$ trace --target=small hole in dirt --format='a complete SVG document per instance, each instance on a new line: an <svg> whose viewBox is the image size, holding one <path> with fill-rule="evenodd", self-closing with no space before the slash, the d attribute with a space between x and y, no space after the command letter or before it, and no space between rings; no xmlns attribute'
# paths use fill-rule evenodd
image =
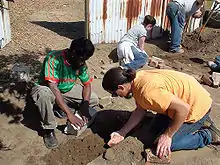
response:
<svg viewBox="0 0 220 165"><path fill-rule="evenodd" d="M191 61L196 63L203 64L205 61L203 59L197 58L189 58Z"/></svg>

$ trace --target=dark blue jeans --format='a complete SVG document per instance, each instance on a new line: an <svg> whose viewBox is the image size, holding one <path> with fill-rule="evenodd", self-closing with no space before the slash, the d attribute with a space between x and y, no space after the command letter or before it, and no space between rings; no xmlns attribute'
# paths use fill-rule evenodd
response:
<svg viewBox="0 0 220 165"><path fill-rule="evenodd" d="M172 139L172 143L171 148L172 151L185 150L191 150L201 148L211 143L212 139L210 131L207 129L202 129L203 124L206 119L210 117L208 112L204 117L195 123L184 123L180 128L175 134ZM149 132L156 136L153 138L159 137L169 126L172 120L167 116L159 114L157 114L154 118L150 125Z"/></svg>
<svg viewBox="0 0 220 165"><path fill-rule="evenodd" d="M171 24L171 40L170 51L179 51L181 43L182 37L182 33L184 28L185 18L185 14L184 9L180 7L177 3L171 2L170 2L167 7L167 11L166 12Z"/></svg>
<svg viewBox="0 0 220 165"><path fill-rule="evenodd" d="M134 56L134 60L129 63L124 65L125 67L130 68L136 70L144 66L146 63L148 59L148 56L144 53L139 51L133 46L131 46L132 51Z"/></svg>
<svg viewBox="0 0 220 165"><path fill-rule="evenodd" d="M215 60L215 64L212 65L211 68L214 72L220 72L220 56L216 56Z"/></svg>

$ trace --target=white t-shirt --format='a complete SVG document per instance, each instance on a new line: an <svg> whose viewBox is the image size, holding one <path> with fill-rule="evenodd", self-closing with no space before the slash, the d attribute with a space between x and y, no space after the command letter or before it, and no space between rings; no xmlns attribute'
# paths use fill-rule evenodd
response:
<svg viewBox="0 0 220 165"><path fill-rule="evenodd" d="M196 0L174 0L172 1L178 2L180 6L184 8L187 18L188 17L192 15L199 9L198 5L195 4L197 4Z"/></svg>
<svg viewBox="0 0 220 165"><path fill-rule="evenodd" d="M128 31L121 39L119 43L122 42L127 42L132 43L136 48L138 45L139 38L140 38L144 36L146 37L147 35L147 31L144 26L143 24L137 24L139 25L135 25L130 29Z"/></svg>

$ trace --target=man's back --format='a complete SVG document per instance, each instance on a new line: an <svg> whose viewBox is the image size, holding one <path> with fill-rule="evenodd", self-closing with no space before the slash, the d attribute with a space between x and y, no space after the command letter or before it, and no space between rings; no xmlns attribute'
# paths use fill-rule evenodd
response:
<svg viewBox="0 0 220 165"><path fill-rule="evenodd" d="M140 104L146 105L150 110L150 107L157 112L166 113L172 118L173 115L172 112L166 112L168 107L174 96L189 104L191 108L190 113L186 121L189 122L193 122L198 121L201 117L205 115L211 106L212 100L209 93L202 87L196 79L191 76L184 73L179 72L170 70L161 70L146 70L137 72L137 75L134 81L134 97L136 97L136 100L140 100ZM141 99L145 97L145 100Z"/></svg>
<svg viewBox="0 0 220 165"><path fill-rule="evenodd" d="M199 8L197 4L196 0L172 0L178 2L179 3L181 7L183 7L186 13L187 18L188 17L195 13Z"/></svg>
<svg viewBox="0 0 220 165"><path fill-rule="evenodd" d="M147 32L146 29L145 29L143 24L137 24L139 25L135 25L130 29L128 31L121 39L120 42L129 42L133 44L135 46L139 45L138 44L139 37L140 38L144 36L147 36Z"/></svg>

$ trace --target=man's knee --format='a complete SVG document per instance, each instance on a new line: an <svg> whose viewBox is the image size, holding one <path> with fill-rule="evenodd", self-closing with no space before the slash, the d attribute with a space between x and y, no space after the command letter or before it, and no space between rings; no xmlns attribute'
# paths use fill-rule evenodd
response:
<svg viewBox="0 0 220 165"><path fill-rule="evenodd" d="M55 101L55 97L53 93L52 92L49 87L43 86L36 86L38 87L34 87L32 90L32 97L35 102L46 102L50 101L48 102L53 102Z"/></svg>

